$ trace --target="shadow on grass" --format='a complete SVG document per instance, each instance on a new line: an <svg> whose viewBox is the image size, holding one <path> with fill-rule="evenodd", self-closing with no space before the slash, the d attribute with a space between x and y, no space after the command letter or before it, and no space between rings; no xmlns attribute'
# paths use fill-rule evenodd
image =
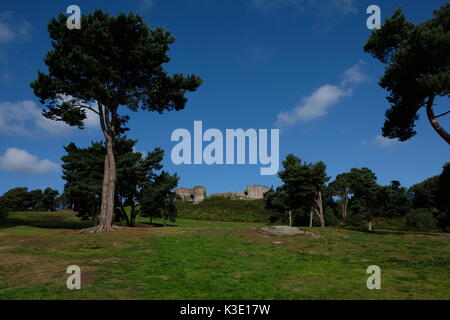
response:
<svg viewBox="0 0 450 320"><path fill-rule="evenodd" d="M82 220L72 215L68 214L65 216L59 213L49 213L37 215L33 213L22 212L20 213L16 213L11 216L11 215L5 219L0 221L0 229L11 228L13 227L24 226L51 229L81 229L88 228L92 226L92 222L89 220Z"/></svg>
<svg viewBox="0 0 450 320"><path fill-rule="evenodd" d="M439 236L439 232L422 232L414 231L402 230L398 231L390 230L376 230L370 231L366 229L350 228L343 228L343 229L355 231L364 233L368 234L379 235L407 235L411 234L416 235Z"/></svg>
<svg viewBox="0 0 450 320"><path fill-rule="evenodd" d="M159 223L151 222L153 223L147 222L140 222L135 225L138 227L147 227L151 228L155 227L158 228L163 227L177 227L177 225L175 224L167 223L166 226L163 225L165 224Z"/></svg>

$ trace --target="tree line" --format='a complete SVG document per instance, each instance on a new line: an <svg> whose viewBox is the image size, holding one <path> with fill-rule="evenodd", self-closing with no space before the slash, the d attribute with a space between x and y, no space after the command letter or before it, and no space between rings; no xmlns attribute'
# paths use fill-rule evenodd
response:
<svg viewBox="0 0 450 320"><path fill-rule="evenodd" d="M140 152L135 151L136 140L127 139L125 135L117 138L113 150L117 164L117 173L118 179L114 196L114 213L113 217L116 222L124 221L129 226L135 226L137 214L151 218L156 217L163 218L164 224L168 221L175 221L176 217L175 197L176 195L174 190L178 184L179 176L164 171L161 162L164 156L164 150L156 148L145 156ZM16 211L41 210L52 211L58 209L69 209L77 213L77 216L84 220L91 219L95 226L98 222L102 200L103 176L105 146L104 142L92 142L90 146L83 148L71 143L64 147L66 153L62 158L62 177L65 181L64 192L59 196L59 192L50 188L30 191L26 188L20 187L9 190L0 198L0 204L4 211Z"/></svg>
<svg viewBox="0 0 450 320"><path fill-rule="evenodd" d="M290 153L282 163L283 169L278 175L283 184L275 189L271 188L264 196L266 209L269 213L269 219L273 222L284 222L290 225L317 225L324 226L337 224L340 219L351 225L361 227L364 223L368 230L373 230L375 217L395 218L405 216L407 225L414 229L422 231L433 231L438 230L449 231L450 225L450 163L445 163L441 174L430 178L409 188L402 187L400 182L395 180L384 186L378 184L376 174L368 168L353 168L348 172L338 174L332 182L326 172L326 166L324 162L310 163L305 162Z"/></svg>

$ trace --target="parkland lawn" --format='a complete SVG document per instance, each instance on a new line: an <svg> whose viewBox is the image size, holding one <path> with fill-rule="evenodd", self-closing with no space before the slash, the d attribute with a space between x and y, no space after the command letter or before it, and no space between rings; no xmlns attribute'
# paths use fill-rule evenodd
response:
<svg viewBox="0 0 450 320"><path fill-rule="evenodd" d="M379 230L373 233L336 228L312 229L320 235L319 239L308 237L282 238L264 236L255 230L261 223L226 222L179 219L168 227L151 227L125 228L105 234L84 234L81 229L89 226L89 222L81 221L70 213L28 213L11 213L7 220L0 223L0 299L450 299L450 234L438 233L434 234L410 233ZM378 265L381 269L382 290L368 290L366 268L370 265ZM82 290L68 290L66 268L74 264L81 268Z"/></svg>

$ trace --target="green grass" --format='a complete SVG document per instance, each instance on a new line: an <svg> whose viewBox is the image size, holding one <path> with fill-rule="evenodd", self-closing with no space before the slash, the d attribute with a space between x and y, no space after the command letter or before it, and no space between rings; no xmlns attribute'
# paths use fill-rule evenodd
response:
<svg viewBox="0 0 450 320"><path fill-rule="evenodd" d="M0 224L0 299L450 299L450 234L428 234L385 231L371 233L340 228L311 229L322 237L318 239L308 237L286 238L265 237L257 232L255 228L264 225L259 223L208 221L179 219L168 227L126 228L104 234L84 234L79 229L89 225L88 221L81 221L70 213L12 213L8 219ZM66 267L72 264L80 265L82 272L82 290L68 290L66 286ZM382 290L366 289L366 268L373 264L380 266L382 273Z"/></svg>
<svg viewBox="0 0 450 320"><path fill-rule="evenodd" d="M264 200L234 200L218 197L214 197L212 198L208 198L203 202L196 204L181 201L177 201L176 205L179 217L184 218L200 220L205 220L239 222L263 222L267 221L268 215L264 208Z"/></svg>

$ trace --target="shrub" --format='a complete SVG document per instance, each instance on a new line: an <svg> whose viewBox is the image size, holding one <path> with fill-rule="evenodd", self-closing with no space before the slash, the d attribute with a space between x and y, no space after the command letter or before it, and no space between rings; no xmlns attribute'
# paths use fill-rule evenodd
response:
<svg viewBox="0 0 450 320"><path fill-rule="evenodd" d="M350 214L345 218L346 223L353 227L360 228L364 226L365 224L365 218L363 214Z"/></svg>
<svg viewBox="0 0 450 320"><path fill-rule="evenodd" d="M176 201L176 207L178 211L178 217L185 218L203 220L230 221L249 222L266 222L268 215L264 207L264 200L232 200L221 197L211 197L202 202L195 204L188 202Z"/></svg>
<svg viewBox="0 0 450 320"><path fill-rule="evenodd" d="M8 212L5 208L1 207L0 208L0 220L4 219L8 216Z"/></svg>
<svg viewBox="0 0 450 320"><path fill-rule="evenodd" d="M406 216L406 225L412 230L425 232L436 231L438 222L434 216L434 215L438 213L436 209L422 208L420 209L414 209L409 212Z"/></svg>
<svg viewBox="0 0 450 320"><path fill-rule="evenodd" d="M324 217L326 226L334 226L338 224L339 220L332 208L328 207L326 207L324 211Z"/></svg>

